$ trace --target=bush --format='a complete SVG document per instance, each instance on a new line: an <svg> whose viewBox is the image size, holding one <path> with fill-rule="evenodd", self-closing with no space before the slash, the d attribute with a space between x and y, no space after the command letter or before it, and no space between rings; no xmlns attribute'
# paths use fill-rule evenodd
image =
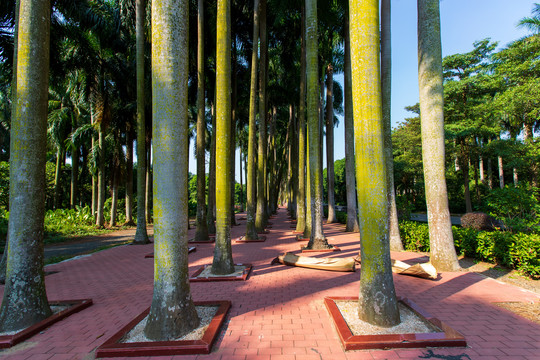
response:
<svg viewBox="0 0 540 360"><path fill-rule="evenodd" d="M464 228L471 228L477 230L494 230L496 226L496 220L492 218L488 215L484 213L480 212L473 212L464 214L461 218L461 226Z"/></svg>
<svg viewBox="0 0 540 360"><path fill-rule="evenodd" d="M509 246L509 255L510 253L509 261L511 266L517 269L521 272L535 279L540 279L540 235L534 234L530 235L524 234L515 234L512 241Z"/></svg>
<svg viewBox="0 0 540 360"><path fill-rule="evenodd" d="M414 251L429 252L430 248L429 243L429 232L428 225L412 221L403 221L399 223L399 227L400 233L404 248L410 251Z"/></svg>
<svg viewBox="0 0 540 360"><path fill-rule="evenodd" d="M477 257L476 256L476 250L478 246L478 239L477 241L478 231L471 228L465 228L454 226L452 226L452 229L455 247L458 254L473 258Z"/></svg>
<svg viewBox="0 0 540 360"><path fill-rule="evenodd" d="M339 223L346 224L347 222L347 212L340 211L336 211L336 218Z"/></svg>

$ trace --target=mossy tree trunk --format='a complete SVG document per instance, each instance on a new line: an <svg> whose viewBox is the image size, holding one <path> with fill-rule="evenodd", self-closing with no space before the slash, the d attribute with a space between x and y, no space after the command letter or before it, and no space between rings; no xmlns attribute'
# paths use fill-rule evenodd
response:
<svg viewBox="0 0 540 360"><path fill-rule="evenodd" d="M47 137L47 113L49 62L50 18L50 1L20 0L18 9L17 72L15 110L11 124L10 163L10 215L7 235L9 239L6 280L0 312L0 332L19 330L30 326L48 317L51 313L46 294L43 267L44 262L43 247L45 204L45 172Z"/></svg>
<svg viewBox="0 0 540 360"><path fill-rule="evenodd" d="M247 189L247 207L246 240L255 240L258 238L255 225L256 215L256 188L257 184L255 166L255 149L257 140L256 135L256 114L257 110L256 106L257 94L257 76L259 24L259 0L254 0L254 16L253 39L253 45L251 65L250 95L249 112L249 123L247 165L247 175L246 179Z"/></svg>
<svg viewBox="0 0 540 360"><path fill-rule="evenodd" d="M215 177L216 173L216 119L215 108L216 96L214 93L214 104L212 104L212 131L211 142L210 159L210 163L208 187L208 197L207 220L208 230L209 234L216 234L215 216L216 198L216 181Z"/></svg>
<svg viewBox="0 0 540 360"><path fill-rule="evenodd" d="M388 211L389 215L390 247L392 251L403 251L403 247L400 236L399 230L396 201L394 182L394 173L392 143L391 112L391 0L381 0L381 78L383 129L385 158L387 171Z"/></svg>
<svg viewBox="0 0 540 360"><path fill-rule="evenodd" d="M430 239L430 261L438 271L456 271L459 266L454 246L448 202L445 174L445 153L444 142L443 85L439 0L418 0L418 43L420 107L422 142L422 156L424 168L424 175Z"/></svg>
<svg viewBox="0 0 540 360"><path fill-rule="evenodd" d="M349 20L347 15L345 21L346 27L345 31L344 81L344 106L345 138L346 182L347 214L346 231L351 232L359 232L357 209L356 180L355 174L354 128L352 102L352 80L350 54Z"/></svg>
<svg viewBox="0 0 540 360"><path fill-rule="evenodd" d="M356 176L358 183L358 199L361 248L361 276L358 313L360 319L379 326L388 327L399 324L400 320L391 267L388 220L386 177L386 164L384 154L382 109L379 54L379 0L350 0L350 31L354 122L356 158Z"/></svg>
<svg viewBox="0 0 540 360"><path fill-rule="evenodd" d="M230 178L231 174L230 155L231 117L231 32L230 9L230 0L218 0L217 24L216 77L216 182L216 240L214 248L214 256L211 270L213 274L229 274L234 272L230 232L230 217L231 203Z"/></svg>
<svg viewBox="0 0 540 360"><path fill-rule="evenodd" d="M197 134L196 138L197 154L197 209L196 226L195 241L209 241L206 213L206 182L205 159L205 133L206 129L205 114L205 98L204 47L204 0L198 0L198 23L197 64L197 82L198 86L197 91Z"/></svg>
<svg viewBox="0 0 540 360"><path fill-rule="evenodd" d="M169 340L182 336L198 326L199 320L191 295L188 277L188 249L187 226L188 219L187 192L187 160L184 153L188 142L187 90L188 86L188 0L153 0L152 5L152 73L153 111L153 136L155 148L154 169L156 174L154 188L154 208L155 212L154 239L154 289L152 303L144 333L150 340Z"/></svg>
<svg viewBox="0 0 540 360"><path fill-rule="evenodd" d="M319 95L318 72L317 7L317 0L306 0L305 4L306 10L306 63L307 85L307 110L309 161L310 202L311 210L311 234L307 248L312 249L325 249L330 247L324 235L322 225L323 216L322 209L322 193L321 189L322 181L320 142L321 132L319 113Z"/></svg>

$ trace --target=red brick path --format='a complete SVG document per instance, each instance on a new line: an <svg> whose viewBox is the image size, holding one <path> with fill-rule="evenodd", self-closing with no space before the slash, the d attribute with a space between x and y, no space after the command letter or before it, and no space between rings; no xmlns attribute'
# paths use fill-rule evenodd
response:
<svg viewBox="0 0 540 360"><path fill-rule="evenodd" d="M360 273L338 273L275 265L269 265L273 258L286 251L299 252L300 243L295 240L284 209L280 209L265 243L233 243L234 262L253 263L254 269L247 282L191 283L194 300L231 299L232 307L224 329L211 355L164 357L155 357L151 359L289 359L293 360L314 359L421 359L425 358L461 360L470 359L540 359L540 326L491 304L499 301L539 302L540 298L537 294L472 273L443 273L440 280L433 281L398 275L393 275L398 296L406 297L466 336L469 348L382 350L343 352L323 302L324 295L358 295ZM75 260L46 267L48 271L60 271L45 278L49 300L85 298L93 298L94 305L50 327L42 333L11 349L0 351L0 358L37 360L44 359L92 359L96 348L151 304L154 260L143 257L152 251L152 245L135 246L127 245L118 247ZM343 251L322 255L333 257L354 257L360 248L358 235L343 232L344 225L330 224L323 227L331 243L339 246ZM190 274L203 264L212 263L213 245L197 245L197 252L190 254ZM413 253L392 253L394 258L406 261L419 257ZM240 221L242 225L232 228L233 239L245 233L245 221Z"/></svg>

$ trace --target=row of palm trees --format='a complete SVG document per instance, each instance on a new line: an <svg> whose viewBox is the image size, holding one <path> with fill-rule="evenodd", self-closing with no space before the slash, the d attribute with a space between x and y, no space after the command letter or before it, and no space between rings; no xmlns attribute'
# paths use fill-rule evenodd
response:
<svg viewBox="0 0 540 360"><path fill-rule="evenodd" d="M295 42L267 30L272 26L286 28L291 19L286 16L271 22L266 0L254 3L249 103L248 177L248 224L245 236L252 237L266 225L269 213L277 207L277 190L283 183L284 164L291 163L291 197L299 224L309 239L308 248L321 249L331 247L323 233L321 146L323 110L322 103L321 48L318 37L327 29L319 23L317 1L307 0L301 7L302 30ZM152 130L154 157L154 235L155 261L154 294L145 333L149 339L162 340L178 337L199 324L188 283L187 238L188 218L187 193L189 125L190 55L189 4L187 0L154 0L151 5L151 52ZM49 58L50 8L48 1L18 0L18 36L14 115L11 126L11 204L6 285L0 315L0 331L9 331L28 326L49 315L43 275L43 223L44 211L42 171L45 163ZM378 0L351 0L347 11L346 3L330 2L335 13L349 19L350 29L343 32L348 50L345 57L351 76L345 76L346 124L354 121L355 173L358 183L358 205L362 268L359 314L366 321L385 326L396 325L399 317L390 264L388 173L385 155L382 93L381 74ZM213 274L228 274L234 271L230 232L233 217L231 200L233 133L231 125L242 111L236 91L239 45L243 33L231 31L246 25L231 22L231 0L217 0L216 31L204 32L203 2L198 3L198 40L215 36L215 81L213 141L215 152L215 186L216 218L216 240L212 270ZM430 228L440 229L432 234L433 263L440 270L454 270L457 264L451 233L448 210L441 201L446 195L444 172L432 164L444 158L442 135L442 102L422 93L442 94L442 75L440 51L439 11L437 0L419 0L419 75L423 125L434 124L425 137L435 142L425 146L424 164L429 168L434 191L427 196L430 209ZM100 47L99 29L97 25L85 35L95 51L98 66L91 73L91 123L99 128L98 147L102 153L106 125L110 121L108 89L119 80L105 70L106 59L114 66L118 56L105 57L112 49ZM289 53L270 58L271 42L276 49L299 49L300 79L276 71L271 82L268 73L271 68L295 69ZM203 129L204 97L204 48L199 44L197 67L198 90L197 127ZM284 104L290 105L290 93L300 95L297 124L292 106L285 106L291 116L280 118L284 108L279 96L271 99L267 96L270 89L284 91ZM106 20L117 21L110 2L102 2L98 8ZM104 169L98 168L98 204L104 200ZM388 27L389 1L383 0L383 25ZM142 107L138 107L137 136L143 133ZM198 133L197 156L204 156L202 133ZM139 156L145 159L144 140L136 142ZM197 210L198 223L204 226L204 208ZM297 82L299 91L291 92L283 85ZM137 24L141 23L143 4L138 4ZM328 77L337 66L324 64ZM258 132L255 127L258 82ZM138 86L145 79L138 65ZM332 95L332 80L327 80L327 93ZM331 45L339 32L331 31ZM87 19L83 17L72 25L79 26ZM331 105L327 102L328 118L332 117ZM137 46L139 63L143 46ZM291 157L295 152L286 149L297 149L298 159ZM145 232L143 219L138 226ZM147 242L143 235L137 242ZM259 154L255 163L255 147ZM81 49L74 46L74 54Z"/></svg>

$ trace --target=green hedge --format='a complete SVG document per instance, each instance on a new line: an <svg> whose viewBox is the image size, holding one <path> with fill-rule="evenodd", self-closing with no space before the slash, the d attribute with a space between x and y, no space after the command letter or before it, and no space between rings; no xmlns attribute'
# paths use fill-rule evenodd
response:
<svg viewBox="0 0 540 360"><path fill-rule="evenodd" d="M540 235L536 234L513 233L501 231L481 231L452 226L454 242L458 254L484 261L503 265L514 268L535 280L540 278ZM429 233L427 224L410 221L404 221L399 224L402 241L405 249L411 251L429 252Z"/></svg>

